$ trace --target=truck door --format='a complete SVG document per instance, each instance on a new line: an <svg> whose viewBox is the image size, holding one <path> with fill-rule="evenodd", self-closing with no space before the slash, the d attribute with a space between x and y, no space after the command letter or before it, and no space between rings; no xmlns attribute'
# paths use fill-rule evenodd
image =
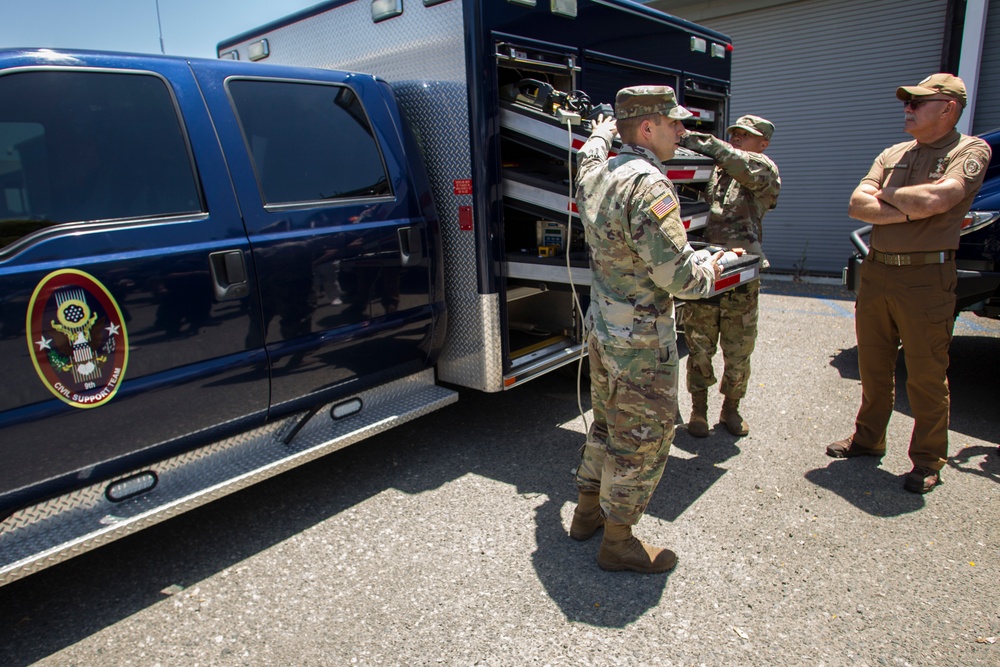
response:
<svg viewBox="0 0 1000 667"><path fill-rule="evenodd" d="M254 315L270 359L272 416L291 410L322 395L328 398L422 369L432 364L435 309L441 305L431 299L434 265L429 258L436 237L424 212L434 207L419 204L419 187L401 147L400 121L380 82L369 76L273 67L273 77L231 76L223 63L199 63L195 70L217 123L241 203L261 290L261 311Z"/></svg>
<svg viewBox="0 0 1000 667"><path fill-rule="evenodd" d="M134 57L82 55L14 68L0 70L0 297L0 512L101 481L195 447L265 420L268 394L266 361L259 336L247 330L257 297L248 258L248 242L215 135L187 64Z"/></svg>

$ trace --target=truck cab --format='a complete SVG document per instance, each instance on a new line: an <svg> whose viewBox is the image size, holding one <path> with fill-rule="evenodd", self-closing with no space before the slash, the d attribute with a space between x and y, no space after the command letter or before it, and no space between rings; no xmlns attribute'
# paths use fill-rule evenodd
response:
<svg viewBox="0 0 1000 667"><path fill-rule="evenodd" d="M388 85L372 75L206 60L37 49L0 52L0 306L0 355L5 388L0 397L0 581L36 567L64 542L104 537L156 519L159 511L243 486L246 481L343 442L384 420L371 393L412 377L430 386L446 325L438 219L418 149ZM440 405L454 400L454 392L440 391L427 401Z"/></svg>

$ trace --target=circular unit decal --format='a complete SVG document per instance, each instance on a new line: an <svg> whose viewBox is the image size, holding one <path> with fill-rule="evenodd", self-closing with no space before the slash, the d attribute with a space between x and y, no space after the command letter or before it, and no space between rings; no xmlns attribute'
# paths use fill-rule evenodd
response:
<svg viewBox="0 0 1000 667"><path fill-rule="evenodd" d="M128 356L128 338L121 311L110 293L102 283L87 273L72 269L65 269L49 273L37 286L28 305L26 326L27 340L36 372L48 389L62 401L76 408L92 408L105 404L114 397L124 378Z"/></svg>

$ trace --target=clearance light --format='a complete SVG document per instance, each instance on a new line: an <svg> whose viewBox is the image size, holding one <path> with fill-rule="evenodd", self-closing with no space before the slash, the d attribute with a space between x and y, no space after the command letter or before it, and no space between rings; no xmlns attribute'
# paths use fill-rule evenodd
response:
<svg viewBox="0 0 1000 667"><path fill-rule="evenodd" d="M269 45L267 39L262 39L248 45L248 56L251 61L258 61L267 58L269 55Z"/></svg>
<svg viewBox="0 0 1000 667"><path fill-rule="evenodd" d="M331 417L336 420L342 419L362 411L363 403L360 397L356 397L334 405L331 409Z"/></svg>
<svg viewBox="0 0 1000 667"><path fill-rule="evenodd" d="M692 52L699 52L703 53L707 51L707 41L702 38L692 36L690 39L690 48Z"/></svg>
<svg viewBox="0 0 1000 667"><path fill-rule="evenodd" d="M711 56L715 58L725 58L728 49L726 47L727 45L715 43L712 43Z"/></svg>
<svg viewBox="0 0 1000 667"><path fill-rule="evenodd" d="M577 17L577 0L551 0L550 10L552 14L573 18Z"/></svg>
<svg viewBox="0 0 1000 667"><path fill-rule="evenodd" d="M389 19L402 14L403 10L402 0L372 0L372 18L375 23Z"/></svg>
<svg viewBox="0 0 1000 667"><path fill-rule="evenodd" d="M228 51L220 54L219 57L220 59L235 60L239 60L239 55L238 51L234 49L235 50Z"/></svg>
<svg viewBox="0 0 1000 667"><path fill-rule="evenodd" d="M106 490L106 497L113 502L120 502L146 492L154 488L158 482L158 477L151 471L146 471L130 477L120 480L109 485Z"/></svg>

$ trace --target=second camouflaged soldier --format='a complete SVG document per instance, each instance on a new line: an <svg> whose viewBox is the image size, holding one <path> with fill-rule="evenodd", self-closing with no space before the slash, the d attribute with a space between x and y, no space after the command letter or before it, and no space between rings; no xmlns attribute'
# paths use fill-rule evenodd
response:
<svg viewBox="0 0 1000 667"><path fill-rule="evenodd" d="M688 243L679 212L679 200L661 162L672 158L684 129L681 120L692 114L677 104L672 87L641 86L622 89L616 97L615 113L624 148L609 161L608 152L616 132L616 121L600 119L578 156L577 203L591 253L592 278L589 346L593 420L577 473L579 500L570 531L571 538L584 541L605 527L597 563L605 570L630 570L648 573L667 571L675 566L676 556L669 550L644 544L632 535L631 529L644 512L661 477L673 439L679 382L673 295L705 296L719 273L717 256L701 263Z"/></svg>
<svg viewBox="0 0 1000 667"><path fill-rule="evenodd" d="M705 238L708 242L733 248L740 247L761 257L761 269L768 266L761 247L763 216L775 207L780 188L779 168L763 153L768 146L774 130L773 124L758 116L744 115L728 128L729 144L709 134L689 132L682 141L681 146L713 158L716 165L708 185L707 194L711 207ZM720 390L724 398L720 420L731 434L741 436L748 434L749 426L739 412L739 403L746 393L750 374L750 359L757 337L759 281L751 281L711 299L685 304L684 333L689 353L687 363L687 387L692 396L693 409L688 424L689 434L705 438L710 434L707 418L708 389L717 382L712 361L718 345L723 351L724 369Z"/></svg>

